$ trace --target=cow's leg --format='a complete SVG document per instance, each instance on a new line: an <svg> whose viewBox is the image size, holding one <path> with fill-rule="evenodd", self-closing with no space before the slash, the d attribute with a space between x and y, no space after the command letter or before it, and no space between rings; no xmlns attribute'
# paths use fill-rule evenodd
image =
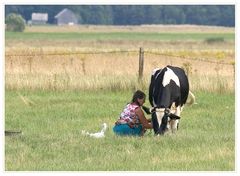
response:
<svg viewBox="0 0 240 176"><path fill-rule="evenodd" d="M167 114L164 114L163 118L162 116L162 122L160 126L158 134L159 133L161 135L162 135L166 132L167 128L168 118Z"/></svg>
<svg viewBox="0 0 240 176"><path fill-rule="evenodd" d="M167 131L171 130L171 119L169 117L168 120L166 130Z"/></svg>
<svg viewBox="0 0 240 176"><path fill-rule="evenodd" d="M156 119L154 119L158 122L154 124L158 124L157 131L155 131L155 135L156 134L162 134L160 135L164 134L164 132L166 128L167 123L165 123L166 119L167 118L164 118L165 113L164 110L166 109L162 108L158 108L157 110L156 108ZM155 128L153 129L155 130Z"/></svg>
<svg viewBox="0 0 240 176"><path fill-rule="evenodd" d="M177 119L175 120L171 120L170 122L170 126L173 133L175 133L176 132L178 128L179 120ZM179 105L178 108L177 106L174 114L180 117L181 112L181 108Z"/></svg>
<svg viewBox="0 0 240 176"><path fill-rule="evenodd" d="M155 112L153 113L152 114L152 121L154 132L157 136L158 133L159 127L157 116Z"/></svg>
<svg viewBox="0 0 240 176"><path fill-rule="evenodd" d="M171 129L172 133L175 133L176 132L178 128L179 121L177 118L176 120L172 120L170 121Z"/></svg>

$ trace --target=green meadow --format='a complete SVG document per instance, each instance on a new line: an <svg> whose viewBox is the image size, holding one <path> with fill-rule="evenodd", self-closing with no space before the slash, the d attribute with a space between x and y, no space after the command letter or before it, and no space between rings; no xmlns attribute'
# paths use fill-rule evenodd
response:
<svg viewBox="0 0 240 176"><path fill-rule="evenodd" d="M188 40L195 41L206 40L210 38L221 38L224 40L234 40L234 33L190 33L192 34L186 33L164 33L148 32L150 33L142 32L100 32L102 33L94 32L96 33L88 32L79 33L81 32L59 33L52 33L28 32L22 33L10 32L6 32L6 38L7 40L11 39L24 40L34 40L38 39L45 40L77 40L75 39L84 40L123 40L127 41L130 40L137 41L141 40L156 41L165 41Z"/></svg>
<svg viewBox="0 0 240 176"><path fill-rule="evenodd" d="M10 171L145 171L230 171L235 170L235 110L234 105L235 97L233 93L221 93L195 92L198 104L190 106L186 106L183 111L179 129L176 134L167 134L163 136L154 136L153 131L148 131L144 137L121 137L115 136L112 130L114 123L125 104L130 101L132 95L132 91L43 91L39 90L31 91L5 91L5 129L21 130L23 134L14 136L5 136L5 170ZM99 132L104 121L108 126L105 138L99 139L92 138L82 135L80 131ZM26 105L19 95L34 103ZM149 105L147 101L145 105Z"/></svg>

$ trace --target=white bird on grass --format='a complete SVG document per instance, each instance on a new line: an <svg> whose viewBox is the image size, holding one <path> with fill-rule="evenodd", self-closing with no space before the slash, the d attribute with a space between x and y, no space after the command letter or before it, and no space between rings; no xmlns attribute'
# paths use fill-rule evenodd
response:
<svg viewBox="0 0 240 176"><path fill-rule="evenodd" d="M96 138L101 138L105 137L105 134L104 134L107 128L107 124L105 123L103 123L102 126L102 130L99 132L95 133L91 133L87 132L84 130L82 130L82 134L85 135Z"/></svg>

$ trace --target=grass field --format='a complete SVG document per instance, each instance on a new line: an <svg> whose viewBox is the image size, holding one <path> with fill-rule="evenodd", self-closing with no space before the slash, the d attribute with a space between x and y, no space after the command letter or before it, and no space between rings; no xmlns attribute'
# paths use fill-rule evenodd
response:
<svg viewBox="0 0 240 176"><path fill-rule="evenodd" d="M234 40L234 34L232 33L190 33L192 34L186 33L157 33L129 32L125 32L97 33L99 32L93 33L80 33L76 32L72 33L51 33L51 35L48 33L36 33L38 32L21 33L7 32L6 35L6 39L28 40L34 40L38 39L45 40L77 40L75 39L82 40L134 40L145 40L156 41L163 40L163 41L167 40L171 41L172 40L176 41L177 40L194 40L192 41L199 40L204 40L210 38L221 38L224 40Z"/></svg>
<svg viewBox="0 0 240 176"><path fill-rule="evenodd" d="M5 171L31 171L50 171L54 170L67 171L123 171L127 170L170 171L235 171L235 39L234 28L226 28L198 26L153 26L77 26L71 27L39 26L27 27L24 33L5 33L5 130L22 130L23 134L18 136L5 136ZM130 101L133 91L137 89L142 89L147 93L151 71L157 67L162 67L169 64L184 68L189 76L191 90L195 93L198 104L191 107L185 107L180 124L180 130L174 135L167 134L161 137L155 137L150 131L143 138L125 137L118 137L114 135L111 128L125 104ZM95 132L100 130L100 126L105 121L109 127L106 133L106 138L98 140L82 136L81 130ZM138 69L139 47L145 48L143 80L138 83ZM31 100L33 104L25 102L26 99ZM104 52L99 54L94 52Z"/></svg>
<svg viewBox="0 0 240 176"><path fill-rule="evenodd" d="M19 136L5 137L6 142L5 147L5 170L22 170L29 171L33 170L44 171L60 170L71 171L118 171L134 170L163 171L229 171L235 169L235 151L234 146L235 140L234 99L234 94L222 94L202 92L195 92L198 104L191 107L185 107L180 124L180 128L176 135L168 135L161 137L154 137L152 133L147 133L146 136L137 138L131 137L118 137L113 134L112 129L113 125L124 105L131 99L132 91L118 91L114 92L102 91L18 91L21 95L36 103L32 106L27 106L21 99L15 91L6 91L5 101L6 109L5 129L21 129L24 134ZM100 126L105 121L109 126L104 139L94 139L81 135L81 130L86 130L92 132L100 131Z"/></svg>
<svg viewBox="0 0 240 176"><path fill-rule="evenodd" d="M110 48L126 49L133 48L135 49L140 47L157 49L155 48L168 49L222 49L232 49L234 46L234 40L235 36L234 32L234 28L214 27L209 26L173 25L154 25L132 26L86 26L81 26L33 26L31 27L27 26L24 33L19 33L5 32L5 45L8 47L35 47L53 47L70 47L74 48L78 47L85 48L99 48L103 49ZM216 41L214 42L207 42L209 41Z"/></svg>

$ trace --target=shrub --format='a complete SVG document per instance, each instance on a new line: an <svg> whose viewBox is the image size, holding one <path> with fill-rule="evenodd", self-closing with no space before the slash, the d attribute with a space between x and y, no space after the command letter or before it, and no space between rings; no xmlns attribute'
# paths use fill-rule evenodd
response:
<svg viewBox="0 0 240 176"><path fill-rule="evenodd" d="M208 38L204 41L207 42L209 44L221 42L224 42L224 38L220 37L216 37L218 38Z"/></svg>
<svg viewBox="0 0 240 176"><path fill-rule="evenodd" d="M19 32L23 32L25 28L25 21L22 17L21 15L12 13L7 16L5 21L6 25L6 30L8 31Z"/></svg>

